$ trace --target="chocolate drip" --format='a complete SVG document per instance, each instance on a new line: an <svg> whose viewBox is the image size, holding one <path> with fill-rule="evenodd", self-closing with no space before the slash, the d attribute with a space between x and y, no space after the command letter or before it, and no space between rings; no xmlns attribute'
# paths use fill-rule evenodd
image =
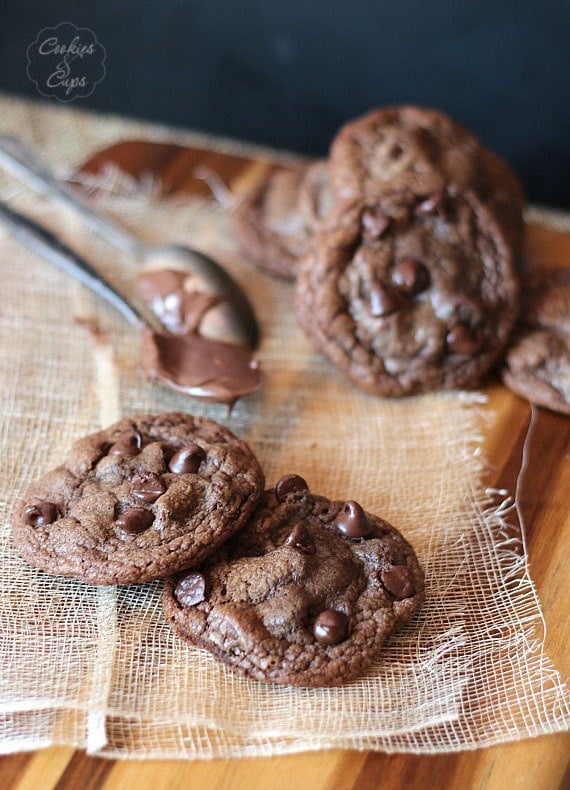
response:
<svg viewBox="0 0 570 790"><path fill-rule="evenodd" d="M250 351L241 346L204 336L198 331L205 316L211 308L224 301L224 297L198 291L188 291L184 288L188 278L187 272L165 269L142 272L138 278L139 292L168 331L163 333L144 329L141 362L146 377L192 397L232 405L237 399L258 389L261 382L261 373L257 362Z"/></svg>

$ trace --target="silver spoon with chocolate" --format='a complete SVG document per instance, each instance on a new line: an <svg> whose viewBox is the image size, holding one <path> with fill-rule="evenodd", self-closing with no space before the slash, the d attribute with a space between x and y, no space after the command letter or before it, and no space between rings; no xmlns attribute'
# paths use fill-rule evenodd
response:
<svg viewBox="0 0 570 790"><path fill-rule="evenodd" d="M258 324L253 310L244 292L222 266L210 257L194 249L180 245L147 245L142 243L126 230L113 221L95 212L91 205L69 186L59 181L31 149L14 137L0 135L0 167L49 199L75 211L87 226L111 244L137 259L145 269L182 271L186 273L185 292L193 291L219 297L202 316L200 331L202 336L240 345L253 349L257 348L259 337Z"/></svg>
<svg viewBox="0 0 570 790"><path fill-rule="evenodd" d="M142 333L141 364L146 377L192 397L232 405L237 399L258 389L261 382L261 371L249 348L202 334L201 327L203 317L223 300L230 298L225 295L183 290L184 276L179 272L146 273L146 287L141 286L142 295L149 303L151 312L138 310L85 260L50 231L0 201L0 222L23 244L49 262L81 282L110 303L135 327ZM173 305L178 299L178 311ZM175 333L164 329L176 329Z"/></svg>

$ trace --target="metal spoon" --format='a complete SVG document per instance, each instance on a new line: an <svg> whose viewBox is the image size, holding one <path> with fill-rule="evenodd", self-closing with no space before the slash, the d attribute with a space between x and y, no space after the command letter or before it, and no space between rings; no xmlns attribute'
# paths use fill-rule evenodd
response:
<svg viewBox="0 0 570 790"><path fill-rule="evenodd" d="M259 367L249 351L243 347L204 337L201 333L178 335L167 333L152 312L138 310L79 255L48 230L0 201L0 221L16 239L37 254L87 286L109 302L134 326L142 332L141 364L147 377L194 398L231 404L241 397L257 390L261 382Z"/></svg>
<svg viewBox="0 0 570 790"><path fill-rule="evenodd" d="M259 340L259 328L253 309L243 291L224 269L210 257L190 248L179 245L144 245L127 231L112 221L97 214L90 205L68 186L58 181L32 150L13 137L0 135L0 166L45 196L73 209L90 228L110 243L138 259L145 268L182 268L191 274L193 289L225 297L223 301L209 310L200 332L205 336L255 349ZM132 313L132 305L125 313L125 300L121 296L122 306L117 303L117 293L106 283L102 293L100 276L89 267L89 274L86 274L86 262L79 258L69 248L65 248L65 256L68 261L70 254L75 260L75 277L82 271L83 282L106 298L113 300L116 307L128 318L127 312ZM61 242L48 233L50 250L54 244L62 248ZM19 226L25 218L19 217Z"/></svg>
<svg viewBox="0 0 570 790"><path fill-rule="evenodd" d="M0 200L0 221L14 237L29 249L82 283L113 305L131 325L140 330L148 328L154 331L164 331L151 312L144 314L136 308L108 282L84 259L51 232L31 219L16 211Z"/></svg>

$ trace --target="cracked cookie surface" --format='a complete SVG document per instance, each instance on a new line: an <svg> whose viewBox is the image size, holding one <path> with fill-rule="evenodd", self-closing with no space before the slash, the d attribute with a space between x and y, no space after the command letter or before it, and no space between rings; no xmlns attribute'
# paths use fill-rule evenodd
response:
<svg viewBox="0 0 570 790"><path fill-rule="evenodd" d="M21 555L27 562L48 572L72 577L96 584L123 584L147 581L166 576L201 562L243 525L263 492L264 476L250 448L224 427L212 421L179 413L165 413L157 415L140 415L122 420L106 429L79 440L72 446L66 462L34 483L17 506L12 524L14 541Z"/></svg>
<svg viewBox="0 0 570 790"><path fill-rule="evenodd" d="M366 202L372 202L385 194L404 189L420 194L435 194L452 184L456 189L473 191L493 213L516 252L520 252L523 224L522 211L526 200L521 184L511 168L499 156L483 147L479 139L444 113L433 109L409 105L374 110L345 124L338 133L331 146L330 173L333 191L341 199L361 198Z"/></svg>
<svg viewBox="0 0 570 790"><path fill-rule="evenodd" d="M380 518L365 512L357 502L335 502L310 493L302 479L290 474L277 483L276 489L267 492L246 527L198 569L168 580L163 598L166 617L180 637L206 650L244 676L257 680L302 686L326 686L342 684L365 672L376 658L388 636L417 612L423 599L425 579L412 548L395 528Z"/></svg>
<svg viewBox="0 0 570 790"><path fill-rule="evenodd" d="M474 194L449 188L432 194L407 190L385 195L367 206L359 200L338 205L314 240L309 254L300 262L295 295L297 319L317 350L323 353L362 390L382 396L398 396L437 389L476 386L506 345L518 313L518 282L512 248L494 217Z"/></svg>
<svg viewBox="0 0 570 790"><path fill-rule="evenodd" d="M366 199L374 199L386 192L405 188L434 192L443 188L452 180L462 185L471 181L473 174L474 154L481 147L478 139L442 112L410 105L377 109L348 122L340 129L331 146L331 176L334 189L340 199L350 199L362 196Z"/></svg>

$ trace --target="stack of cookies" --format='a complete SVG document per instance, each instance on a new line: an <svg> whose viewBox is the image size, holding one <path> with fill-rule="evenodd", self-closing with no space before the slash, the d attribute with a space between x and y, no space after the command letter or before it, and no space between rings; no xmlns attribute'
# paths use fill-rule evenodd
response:
<svg viewBox="0 0 570 790"><path fill-rule="evenodd" d="M424 579L414 551L398 531L384 520L365 511L356 501L332 501L312 493L302 476L284 475L273 489L265 490L264 474L252 450L225 428L212 421L179 412L131 417L74 443L65 462L33 484L16 507L12 523L15 545L26 562L45 571L97 584L131 584L167 578L163 599L165 616L181 638L208 651L247 678L301 686L329 686L343 683L365 672L376 659L387 637L415 614L423 601Z"/></svg>
<svg viewBox="0 0 570 790"><path fill-rule="evenodd" d="M333 141L329 159L289 169L280 168L267 175L233 211L233 226L245 252L267 271L294 280L297 319L317 351L327 356L363 391L382 396L398 396L425 391L476 386L505 349L517 318L519 306L518 258L522 240L524 195L517 179L502 159L484 148L474 136L441 112L411 106L376 110L344 126Z"/></svg>

